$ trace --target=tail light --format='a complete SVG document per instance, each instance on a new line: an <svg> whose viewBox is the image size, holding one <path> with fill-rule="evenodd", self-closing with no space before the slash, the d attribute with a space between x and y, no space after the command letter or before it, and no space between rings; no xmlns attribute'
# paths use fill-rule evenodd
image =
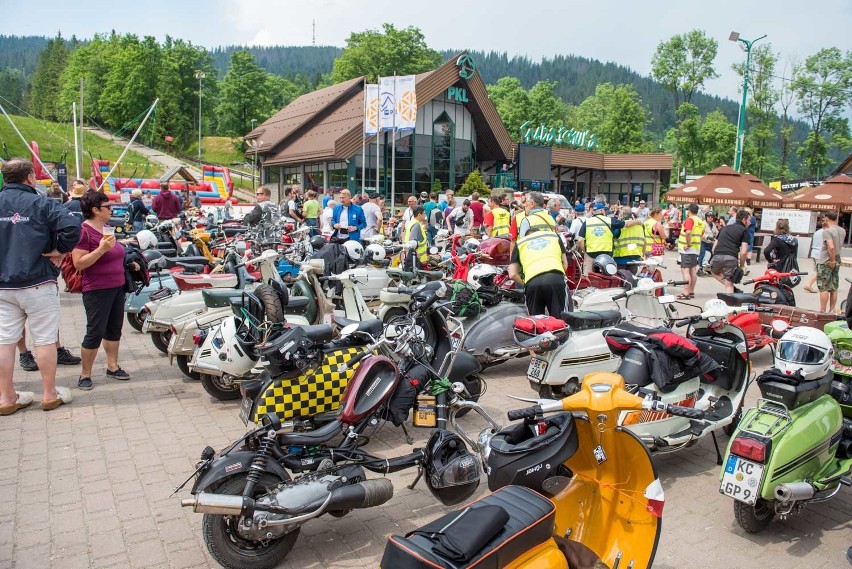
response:
<svg viewBox="0 0 852 569"><path fill-rule="evenodd" d="M176 327L173 325L170 326L170 331L172 334L176 334L177 332Z"/></svg>
<svg viewBox="0 0 852 569"><path fill-rule="evenodd" d="M737 436L731 444L730 451L733 454L760 463L765 462L768 448L768 443L747 437Z"/></svg>
<svg viewBox="0 0 852 569"><path fill-rule="evenodd" d="M196 345L200 345L203 341L205 334L201 332L196 332L193 336L193 343Z"/></svg>

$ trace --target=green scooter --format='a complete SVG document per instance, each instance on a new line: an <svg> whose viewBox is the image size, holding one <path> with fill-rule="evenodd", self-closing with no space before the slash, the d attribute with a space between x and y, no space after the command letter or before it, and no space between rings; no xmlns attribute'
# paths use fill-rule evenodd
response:
<svg viewBox="0 0 852 569"><path fill-rule="evenodd" d="M852 376L835 374L829 370L836 352L826 334L813 328L800 327L789 330L778 342L774 366L756 379L762 395L755 407L747 412L731 438L720 475L720 493L734 499L734 512L737 523L748 533L757 533L765 529L776 514L783 518L799 511L807 503L826 501L836 495L843 486L852 486Z"/></svg>

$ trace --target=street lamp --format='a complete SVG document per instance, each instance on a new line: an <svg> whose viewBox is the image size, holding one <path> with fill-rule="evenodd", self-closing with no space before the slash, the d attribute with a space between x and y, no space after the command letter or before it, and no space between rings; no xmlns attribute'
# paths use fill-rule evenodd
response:
<svg viewBox="0 0 852 569"><path fill-rule="evenodd" d="M201 167L202 159L202 81L206 76L205 72L201 70L196 70L194 74L195 78L199 80L199 93L198 98L199 102L198 119L198 158L199 168Z"/></svg>
<svg viewBox="0 0 852 569"><path fill-rule="evenodd" d="M248 146L254 153L252 165L252 188L254 193L256 187L256 170L257 160L259 149L264 143L261 140L253 139L248 141ZM252 118L252 122L256 121Z"/></svg>
<svg viewBox="0 0 852 569"><path fill-rule="evenodd" d="M738 119L737 134L734 161L734 169L738 172L740 172L744 143L746 120L746 109L751 49L756 42L768 36L765 35L750 41L740 37L739 32L730 32L729 41L744 44L740 46L748 54L744 71L743 89L743 96Z"/></svg>

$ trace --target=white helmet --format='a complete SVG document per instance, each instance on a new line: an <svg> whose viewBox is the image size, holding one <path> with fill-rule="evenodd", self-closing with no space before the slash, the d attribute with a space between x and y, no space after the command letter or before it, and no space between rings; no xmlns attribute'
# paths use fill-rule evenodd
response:
<svg viewBox="0 0 852 569"><path fill-rule="evenodd" d="M473 253L480 249L480 241L474 238L471 238L465 242L464 247L468 252Z"/></svg>
<svg viewBox="0 0 852 569"><path fill-rule="evenodd" d="M346 250L348 255L352 261L359 261L363 258L364 250L363 246L359 242L350 240L344 243L343 246Z"/></svg>
<svg viewBox="0 0 852 569"><path fill-rule="evenodd" d="M787 331L778 342L775 352L774 367L788 375L792 375L800 370L806 381L814 380L824 377L829 370L833 357L833 347L831 341L823 331L809 327L796 327Z"/></svg>
<svg viewBox="0 0 852 569"><path fill-rule="evenodd" d="M215 335L210 344L212 356L218 368L224 373L237 377L241 377L247 373L256 365L257 361L248 355L244 348L240 346L237 337L237 320L233 315L224 319L219 327L213 329L210 333Z"/></svg>
<svg viewBox="0 0 852 569"><path fill-rule="evenodd" d="M474 289L478 290L482 283L480 282L482 278L499 274L501 271L496 267L492 265L478 264L469 269L467 281Z"/></svg>
<svg viewBox="0 0 852 569"><path fill-rule="evenodd" d="M367 260L380 261L384 260L386 256L386 252L384 247L376 243L372 243L366 247L365 251Z"/></svg>
<svg viewBox="0 0 852 569"><path fill-rule="evenodd" d="M139 246L141 250L153 249L157 247L158 242L157 238L153 232L149 230L142 230L137 233L135 237Z"/></svg>

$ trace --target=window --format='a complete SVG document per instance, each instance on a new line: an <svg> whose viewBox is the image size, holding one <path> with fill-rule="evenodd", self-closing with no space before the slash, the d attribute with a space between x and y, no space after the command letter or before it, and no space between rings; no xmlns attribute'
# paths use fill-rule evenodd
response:
<svg viewBox="0 0 852 569"><path fill-rule="evenodd" d="M447 188L454 187L455 180L453 174L454 170L453 166L454 152L454 124L445 111L433 122L432 139L432 176L433 180L440 181L443 188Z"/></svg>
<svg viewBox="0 0 852 569"><path fill-rule="evenodd" d="M327 167L328 173L328 187L333 189L336 193L348 187L348 164L344 161L338 161L334 162L329 162ZM360 184L360 180L358 180L357 184Z"/></svg>

